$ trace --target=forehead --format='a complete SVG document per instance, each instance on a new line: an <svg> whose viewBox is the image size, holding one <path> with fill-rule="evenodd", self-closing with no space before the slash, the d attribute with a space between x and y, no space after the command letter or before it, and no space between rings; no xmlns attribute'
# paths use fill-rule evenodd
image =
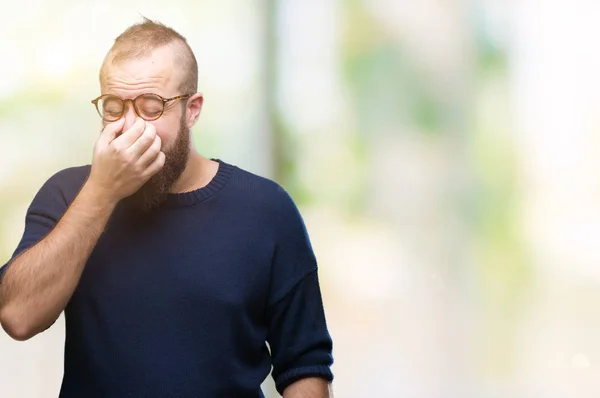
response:
<svg viewBox="0 0 600 398"><path fill-rule="evenodd" d="M175 55L169 45L152 50L149 54L138 59L123 59L113 63L113 57L109 54L102 69L101 89L103 94L109 93L119 95L125 98L133 97L139 94L152 92L166 97L176 95L181 78L175 63Z"/></svg>

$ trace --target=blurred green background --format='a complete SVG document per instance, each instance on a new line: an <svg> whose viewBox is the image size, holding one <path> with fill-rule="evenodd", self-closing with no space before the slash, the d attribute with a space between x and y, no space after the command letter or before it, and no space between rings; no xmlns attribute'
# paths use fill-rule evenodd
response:
<svg viewBox="0 0 600 398"><path fill-rule="evenodd" d="M102 126L90 100L99 95L98 69L115 36L144 16L161 21L186 36L199 62L200 90L206 98L203 113L192 134L200 152L274 179L288 190L302 210L318 258L326 312L334 343L335 392L337 397L476 397L596 397L600 395L600 317L596 308L600 300L600 155L599 147L600 57L595 38L600 34L600 4L591 1L493 0L229 0L121 1L26 0L0 12L0 264L8 260L23 232L25 210L42 183L59 169L91 162L92 147ZM0 384L3 397L56 397L61 382L64 323L59 321L50 330L23 344L0 334ZM264 390L276 397L270 379Z"/></svg>

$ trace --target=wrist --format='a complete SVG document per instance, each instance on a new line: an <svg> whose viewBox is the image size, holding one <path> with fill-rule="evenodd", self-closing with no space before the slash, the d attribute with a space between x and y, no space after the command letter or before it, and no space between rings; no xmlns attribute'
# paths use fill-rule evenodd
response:
<svg viewBox="0 0 600 398"><path fill-rule="evenodd" d="M112 211L119 201L119 198L116 197L113 192L96 184L95 184L90 180L88 179L83 186L81 190L80 195L85 201L89 203L94 204L102 208Z"/></svg>

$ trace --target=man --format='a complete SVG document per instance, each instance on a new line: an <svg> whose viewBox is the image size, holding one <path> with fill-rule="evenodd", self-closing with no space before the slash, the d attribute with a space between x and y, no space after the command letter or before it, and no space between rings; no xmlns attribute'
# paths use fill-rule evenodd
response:
<svg viewBox="0 0 600 398"><path fill-rule="evenodd" d="M272 368L277 390L285 397L330 397L332 343L325 321L315 259L301 216L285 191L275 183L218 160L205 159L190 144L190 129L199 117L204 98L197 91L197 62L185 39L171 28L147 19L121 33L106 57L100 71L101 96L92 101L103 120L103 130L95 145L92 165L62 170L46 181L27 210L25 232L11 260L0 271L0 321L6 332L16 340L26 340L50 327L64 309L66 322L65 363L60 397L261 397L260 385Z"/></svg>

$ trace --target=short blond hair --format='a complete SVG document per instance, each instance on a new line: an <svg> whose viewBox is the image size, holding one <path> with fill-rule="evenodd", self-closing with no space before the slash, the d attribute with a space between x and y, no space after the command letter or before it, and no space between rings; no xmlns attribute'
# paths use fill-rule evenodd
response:
<svg viewBox="0 0 600 398"><path fill-rule="evenodd" d="M109 51L100 71L100 83L102 84L106 71L106 65L109 60L113 64L132 59L140 59L149 54L153 50L159 47L173 43L178 44L177 48L174 52L176 57L175 64L182 69L181 71L183 77L179 87L183 94L192 94L197 92L198 72L198 65L194 54L187 42L186 38L171 28L159 22L144 17L143 22L133 25L128 28L116 38L112 47Z"/></svg>

